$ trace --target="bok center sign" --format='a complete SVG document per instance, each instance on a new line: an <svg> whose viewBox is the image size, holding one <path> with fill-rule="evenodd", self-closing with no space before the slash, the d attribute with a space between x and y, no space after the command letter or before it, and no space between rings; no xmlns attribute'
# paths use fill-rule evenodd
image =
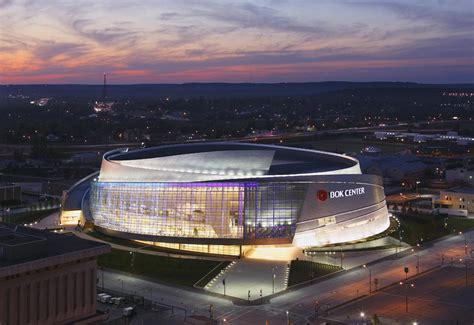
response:
<svg viewBox="0 0 474 325"><path fill-rule="evenodd" d="M329 193L329 197L332 198L338 198L355 196L365 194L365 188L363 187L358 187L360 188L348 189L344 190L340 190L330 191Z"/></svg>
<svg viewBox="0 0 474 325"><path fill-rule="evenodd" d="M361 187L357 188L343 190L339 190L327 191L322 189L317 192L317 198L321 201L326 201L328 197L329 198L339 198L355 196L365 194L365 189L364 187Z"/></svg>

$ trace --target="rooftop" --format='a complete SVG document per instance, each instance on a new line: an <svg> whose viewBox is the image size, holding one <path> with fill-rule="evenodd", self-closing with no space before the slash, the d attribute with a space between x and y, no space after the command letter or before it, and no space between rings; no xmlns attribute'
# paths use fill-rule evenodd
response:
<svg viewBox="0 0 474 325"><path fill-rule="evenodd" d="M0 222L0 277L4 270L10 266L34 262L29 268L30 270L35 268L35 263L42 261L41 265L45 267L45 261L48 260L46 264L54 265L53 261L60 262L68 262L66 256L72 257L75 253L79 253L83 257L89 257L98 255L109 251L109 245L79 238L71 234L61 234L55 233L45 230L41 230L3 222ZM60 257L56 260L50 258ZM80 255L76 255L76 260Z"/></svg>
<svg viewBox="0 0 474 325"><path fill-rule="evenodd" d="M448 189L442 191L444 192L459 193L464 194L474 194L474 188L466 187L455 187Z"/></svg>
<svg viewBox="0 0 474 325"><path fill-rule="evenodd" d="M263 178L275 176L283 176L309 174L352 173L357 174L361 172L357 160L347 156L321 151L281 146L244 143L206 143L208 142L165 146L128 151L124 150L115 150L105 154L102 163L99 180L103 182L132 181L188 182Z"/></svg>

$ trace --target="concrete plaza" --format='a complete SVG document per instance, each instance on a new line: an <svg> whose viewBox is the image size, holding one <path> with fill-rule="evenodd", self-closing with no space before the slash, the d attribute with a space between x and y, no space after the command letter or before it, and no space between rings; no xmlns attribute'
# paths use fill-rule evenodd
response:
<svg viewBox="0 0 474 325"><path fill-rule="evenodd" d="M242 299L251 301L260 299L260 289L263 297L282 291L286 289L289 271L288 264L290 262L247 259L242 259L238 261L224 273L217 276L204 290L221 294L224 294L224 290L223 279L225 279L225 285L226 295Z"/></svg>

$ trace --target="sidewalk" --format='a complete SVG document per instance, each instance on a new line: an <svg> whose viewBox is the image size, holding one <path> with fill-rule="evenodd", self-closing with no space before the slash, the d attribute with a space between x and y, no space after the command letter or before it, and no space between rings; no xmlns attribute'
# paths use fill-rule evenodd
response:
<svg viewBox="0 0 474 325"><path fill-rule="evenodd" d="M287 267L288 262L282 261L274 261L247 259L242 259L238 261L223 274L215 278L209 285L205 287L205 290L220 294L224 294L223 278L225 282L226 295L239 298L243 300L247 300L254 301L269 295L285 290L287 286L287 277L289 271ZM260 289L262 294L260 297ZM250 290L250 298L248 295Z"/></svg>

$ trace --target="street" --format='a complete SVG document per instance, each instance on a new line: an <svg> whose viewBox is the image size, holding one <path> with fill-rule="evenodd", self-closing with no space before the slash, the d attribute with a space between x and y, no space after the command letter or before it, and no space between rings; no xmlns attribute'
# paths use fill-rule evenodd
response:
<svg viewBox="0 0 474 325"><path fill-rule="evenodd" d="M209 315L209 305L213 304L214 317L221 320L225 318L227 323L234 324L245 324L254 323L259 320L273 320L273 323L284 324L288 317L292 324L306 324L311 322L317 307L321 311L328 310L343 303L369 293L369 277L372 281L371 288L375 290L374 278L378 279L378 289L405 280L404 268L409 267L408 277L416 275L418 263L420 273L439 266L443 263L448 264L465 257L464 234L450 236L434 243L431 247L423 248L399 259L395 254L391 258L370 264L366 268L360 267L343 273L336 277L302 288L280 294L270 300L270 304L251 306L234 305L230 300L183 288L177 288L136 278L132 276L104 270L104 277L105 287L120 291L123 285L125 292L141 295L152 300L182 307L188 309L190 314ZM470 252L474 236L474 230L465 233ZM101 274L99 270L99 289L102 285ZM469 255L468 260L469 266L474 261ZM453 273L453 278L459 277Z"/></svg>

